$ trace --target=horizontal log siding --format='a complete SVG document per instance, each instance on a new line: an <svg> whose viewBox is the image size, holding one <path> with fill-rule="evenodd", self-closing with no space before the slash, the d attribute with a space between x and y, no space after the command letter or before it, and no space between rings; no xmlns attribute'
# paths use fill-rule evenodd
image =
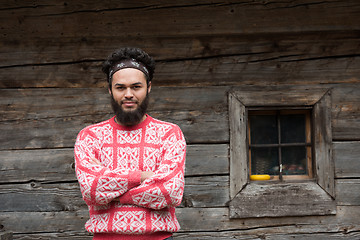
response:
<svg viewBox="0 0 360 240"><path fill-rule="evenodd" d="M47 212L76 211L86 209L85 203L82 199L79 186L75 180L70 183L46 183L32 181L28 183L0 185L0 199L1 201L0 212ZM227 207L229 199L229 176L211 176L209 177L187 177L185 191L183 201L180 207L186 207L194 208L205 207L209 208L218 207ZM336 181L337 190L336 193L337 206L360 206L360 179L352 180L340 179Z"/></svg>
<svg viewBox="0 0 360 240"><path fill-rule="evenodd" d="M189 234L195 237L197 233L204 234L213 234L221 237L223 233L233 234L248 233L264 235L271 234L306 234L324 234L329 236L336 233L344 239L348 238L348 234L356 234L360 229L360 221L358 217L360 210L360 206L340 206L337 208L338 216L302 217L291 217L277 218L275 222L273 218L251 219L229 219L227 208L177 208L176 212L182 228L179 234L185 236ZM5 227L11 226L16 236L26 235L26 233L33 233L37 236L44 237L54 236L64 234L70 236L74 235L84 236L84 230L83 226L88 217L88 210L80 210L82 211L62 212L25 212L9 213L5 212L0 215L0 220ZM88 237L84 239L92 239Z"/></svg>
<svg viewBox="0 0 360 240"><path fill-rule="evenodd" d="M82 199L74 171L73 148L76 135L83 127L112 117L106 81L100 69L105 56L118 47L139 46L156 58L157 66L152 88L150 114L154 117L179 124L184 133L188 144L184 200L176 211L182 228L180 232L175 234L176 239L340 239L360 239L360 160L360 25L360 3L356 0L333 0L318 2L311 0L281 1L238 1L216 2L207 0L185 1L120 1L104 4L100 1L79 0L66 2L40 0L35 2L22 1L3 1L0 7L0 21L4 23L0 29L0 230L14 231L14 239L65 239L88 240L92 238L83 228L88 216L87 207ZM234 88L252 85L257 87L280 86L317 88L331 88L332 107L331 111L337 214L333 216L229 219L229 137L228 92Z"/></svg>
<svg viewBox="0 0 360 240"><path fill-rule="evenodd" d="M157 63L156 74L152 82L158 86L189 86L246 85L253 84L257 82L265 85L302 84L347 83L360 82L359 76L360 72L358 67L360 64L359 49L352 49L357 53L350 55L334 55L322 57L309 57L302 59L301 54L291 53L293 52L280 53L276 56L264 56L260 53L252 53L227 56L217 56L206 58L190 59L186 59L171 61L161 61ZM105 87L107 84L105 76L101 71L101 67L102 61L85 61L83 62L46 64L42 65L35 64L13 67L6 67L0 68L0 88L20 88L43 87Z"/></svg>
<svg viewBox="0 0 360 240"><path fill-rule="evenodd" d="M32 180L37 181L51 182L62 181L75 181L73 153L73 148L65 148L63 149L47 149L29 150L1 151L2 160L0 169L1 173L0 185L8 182L15 183L19 183L28 182ZM228 148L228 144L202 144L200 145L189 145L187 149L186 176L219 175L228 175L229 171ZM335 169L337 179L360 178L360 172L359 155L355 155L359 148L360 142L333 142Z"/></svg>
<svg viewBox="0 0 360 240"><path fill-rule="evenodd" d="M271 32L275 33L292 32L342 30L360 30L359 26L355 20L359 19L358 12L360 6L357 0L339 1L315 2L311 0L301 0L294 2L289 1L249 2L235 1L227 3L198 0L190 3L184 0L171 3L165 1L130 3L117 2L110 5L95 1L81 1L64 3L55 1L40 1L34 4L23 0L15 3L8 3L2 4L3 13L1 16L0 21L9 23L2 27L1 32L9 39L35 38L39 36L51 36L55 38L93 36L113 36L114 32L123 32L129 37L141 37L154 36L155 32L158 36L199 35L205 35L257 33ZM12 31L15 27L19 31ZM199 19L195 24L194 19Z"/></svg>
<svg viewBox="0 0 360 240"><path fill-rule="evenodd" d="M2 185L0 185L0 203L1 201L0 211L46 211L68 211L79 210L85 207L84 203L81 198L80 192L73 169L73 154L72 149L55 149L50 152L45 150L19 151L15 151L15 155L10 151L3 151L5 162L2 166L2 170L6 174L2 174ZM189 145L187 157L186 183L185 194L182 207L213 207L226 206L229 199L229 177L227 152L228 150L228 145ZM360 205L360 181L357 179L338 178L336 181L336 193L338 205ZM335 172L342 172L341 166L348 170L348 163L341 157L336 157L335 162L337 167ZM354 176L359 177L360 170L359 165L353 165L352 171ZM333 148L337 149L339 145L344 145L344 143L335 143ZM347 145L353 147L352 142ZM16 178L16 176L21 176L24 178ZM10 184L3 184L8 182L13 182ZM199 177L192 175L200 175Z"/></svg>
<svg viewBox="0 0 360 240"><path fill-rule="evenodd" d="M110 118L112 115L108 105L109 99L108 94L102 89L65 89L0 89L0 104L1 122L0 129L1 133L1 143L0 150L19 149L54 148L72 147L78 132L87 125ZM149 110L152 116L178 124L183 129L188 144L199 143L229 143L229 135L228 113L226 96L229 87L189 88L162 88L154 88L152 95L152 104L154 108ZM334 140L359 140L360 132L360 84L345 84L341 86L327 85L332 89L332 131Z"/></svg>

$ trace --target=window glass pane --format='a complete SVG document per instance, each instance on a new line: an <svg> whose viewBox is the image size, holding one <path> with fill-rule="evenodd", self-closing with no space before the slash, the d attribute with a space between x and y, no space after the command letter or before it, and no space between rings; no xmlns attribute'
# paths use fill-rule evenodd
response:
<svg viewBox="0 0 360 240"><path fill-rule="evenodd" d="M296 114L292 115L281 115L280 117L281 133L281 142L284 143L304 143L305 141L305 115L303 114Z"/></svg>
<svg viewBox="0 0 360 240"><path fill-rule="evenodd" d="M276 116L277 115L251 115L249 116L250 126L251 130L250 131L251 144L265 144L278 143L277 123Z"/></svg>
<svg viewBox="0 0 360 240"><path fill-rule="evenodd" d="M283 174L286 175L303 175L307 174L307 164L306 151L306 147L304 146L301 146L297 147L282 147L281 151L282 155Z"/></svg>
<svg viewBox="0 0 360 240"><path fill-rule="evenodd" d="M251 151L251 173L252 175L261 174L278 175L279 170L278 153L278 149L276 148L252 148Z"/></svg>

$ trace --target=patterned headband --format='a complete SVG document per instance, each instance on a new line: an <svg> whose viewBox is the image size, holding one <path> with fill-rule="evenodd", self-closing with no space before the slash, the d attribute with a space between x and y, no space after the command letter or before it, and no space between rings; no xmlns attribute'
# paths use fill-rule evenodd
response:
<svg viewBox="0 0 360 240"><path fill-rule="evenodd" d="M127 68L133 68L141 71L145 74L147 81L149 78L149 72L145 65L140 62L139 62L134 59L125 59L120 62L121 63L116 64L113 68L112 67L109 73L109 81L115 73L120 70Z"/></svg>

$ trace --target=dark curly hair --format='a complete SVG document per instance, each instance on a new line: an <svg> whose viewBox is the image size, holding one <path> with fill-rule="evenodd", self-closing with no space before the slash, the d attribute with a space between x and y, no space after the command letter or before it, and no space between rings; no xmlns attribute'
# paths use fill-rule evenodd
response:
<svg viewBox="0 0 360 240"><path fill-rule="evenodd" d="M135 59L135 60L144 64L149 72L149 76L147 78L147 85L149 85L149 82L152 81L153 75L155 68L155 62L153 58L146 53L146 52L139 48L130 47L126 47L117 50L112 53L108 57L103 63L102 67L102 71L106 74L108 82L109 82L109 88L111 89L112 80L109 75L110 70L117 64L122 60L127 59Z"/></svg>

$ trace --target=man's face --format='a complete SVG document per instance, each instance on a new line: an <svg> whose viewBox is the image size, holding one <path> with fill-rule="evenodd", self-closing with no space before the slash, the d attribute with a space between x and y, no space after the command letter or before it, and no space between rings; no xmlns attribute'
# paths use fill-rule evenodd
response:
<svg viewBox="0 0 360 240"><path fill-rule="evenodd" d="M151 89L151 83L147 87L147 82L144 74L140 71L136 69L130 68L126 68L116 72L112 78L112 82L111 89L108 90L112 97L112 106L115 113L116 117L120 124L126 125L128 126L137 124L145 119L144 113L145 114L148 101L148 94Z"/></svg>

